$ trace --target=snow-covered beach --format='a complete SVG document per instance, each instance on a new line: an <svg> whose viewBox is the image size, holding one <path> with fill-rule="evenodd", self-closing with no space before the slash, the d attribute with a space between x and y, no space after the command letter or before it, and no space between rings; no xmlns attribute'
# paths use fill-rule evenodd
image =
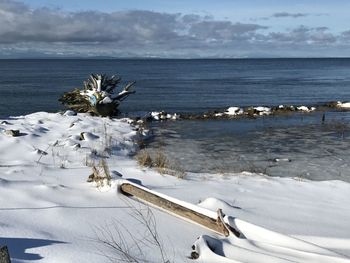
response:
<svg viewBox="0 0 350 263"><path fill-rule="evenodd" d="M103 263L108 262L161 263L189 262L198 263L350 263L350 50L349 1L277 1L197 1L166 1L154 0L102 1L0 0L0 263Z"/></svg>
<svg viewBox="0 0 350 263"><path fill-rule="evenodd" d="M142 167L130 156L137 149L136 142L142 135L136 126L131 125L127 119L115 119L92 117L85 114L76 115L69 111L64 114L39 112L28 115L1 120L0 147L0 203L0 245L7 245L13 262L108 262L112 258L116 258L118 253L97 239L112 237L118 239L117 225L125 231L125 241L132 253L143 252L142 259L148 262L161 262L161 252L145 242L140 244L141 250L135 249L128 233L135 237L144 235L145 229L132 212L136 209L140 211L152 211L162 250L170 262L190 262L191 247L195 242L201 251L198 262L263 262L268 258L270 262L349 262L350 252L350 184L342 181L310 181L301 179L269 177L265 175L245 172L234 174L187 174L185 180ZM121 174L123 179L137 180L150 189L213 211L222 208L225 214L251 224L242 224L246 239L236 240L217 235L204 228L173 216L154 208L149 208L141 203L118 192L118 182ZM111 183L98 186L87 182L92 163L98 163L99 159L106 159L112 178ZM298 243L297 239L315 244L303 251L303 246L296 252L294 245ZM19 130L19 137L12 137L7 130ZM206 244L212 244L218 248L214 251L206 250ZM267 229L279 233L275 235Z"/></svg>

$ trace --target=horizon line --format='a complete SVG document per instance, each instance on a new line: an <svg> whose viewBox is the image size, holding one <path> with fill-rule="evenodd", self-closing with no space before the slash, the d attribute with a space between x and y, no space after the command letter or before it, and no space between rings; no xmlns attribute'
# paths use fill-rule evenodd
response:
<svg viewBox="0 0 350 263"><path fill-rule="evenodd" d="M71 60L75 59L88 60L96 60L100 59L113 60L233 60L266 59L350 59L350 56L338 56L312 57L314 56L306 57L293 57L289 56L285 57L194 57L190 58L180 57L141 57L143 56L137 57L124 57L102 56L93 56L89 57L83 56L74 56L68 57L70 56L64 57L54 56L52 57L49 56L45 57L0 57L0 60L48 60L52 59L63 60Z"/></svg>

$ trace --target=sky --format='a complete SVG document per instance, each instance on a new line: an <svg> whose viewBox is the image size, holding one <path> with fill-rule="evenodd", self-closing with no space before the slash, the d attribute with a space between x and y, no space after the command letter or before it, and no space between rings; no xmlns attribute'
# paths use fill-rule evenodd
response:
<svg viewBox="0 0 350 263"><path fill-rule="evenodd" d="M46 0L0 0L0 58L41 57L153 57L170 58L251 58L274 57L350 57L350 1L340 0L327 1L323 0L296 0L290 1L278 0L173 0L129 0L125 1L111 0L98 1L94 0L62 0L58 1Z"/></svg>

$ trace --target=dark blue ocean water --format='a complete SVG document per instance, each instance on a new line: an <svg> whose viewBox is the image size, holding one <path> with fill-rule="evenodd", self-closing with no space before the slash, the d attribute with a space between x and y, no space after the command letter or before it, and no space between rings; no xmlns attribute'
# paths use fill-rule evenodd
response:
<svg viewBox="0 0 350 263"><path fill-rule="evenodd" d="M0 60L0 118L40 111L54 112L62 108L57 100L64 92L80 86L91 73L119 74L125 82L136 81L136 93L125 100L119 109L124 113L143 111L192 112L202 112L234 106L274 106L282 104L304 105L317 104L337 100L350 102L350 59L254 59L232 60L161 60L157 59L89 60L76 59L66 60ZM350 182L350 112L326 112L326 122L322 124L322 113L306 114L296 114L291 116L265 117L256 119L167 122L152 124L156 135L149 146L149 151L163 151L169 159L187 171L194 172L227 173L244 171L259 172L274 176L286 176L319 180L338 179ZM275 159L288 160L276 163Z"/></svg>
<svg viewBox="0 0 350 263"><path fill-rule="evenodd" d="M130 97L121 107L123 112L162 110L173 112L195 112L226 107L233 105L243 106L256 105L301 104L318 103L333 100L350 100L350 59L255 59L233 60L133 60L49 60L0 60L0 117L23 114L38 111L55 111L61 108L57 100L62 93L81 86L90 73L97 73L118 74L126 81L136 81L136 95Z"/></svg>

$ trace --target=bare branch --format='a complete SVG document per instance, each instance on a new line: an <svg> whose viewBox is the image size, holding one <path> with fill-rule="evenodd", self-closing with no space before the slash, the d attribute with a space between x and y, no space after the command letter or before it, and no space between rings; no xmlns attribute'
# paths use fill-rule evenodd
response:
<svg viewBox="0 0 350 263"><path fill-rule="evenodd" d="M159 236L157 229L157 225L154 214L149 207L143 208L137 208L129 202L125 201L130 207L132 211L130 215L140 224L142 231L136 231L125 226L122 222L115 220L112 222L112 226L97 227L95 233L97 237L96 241L111 252L104 252L104 255L112 261L115 260L118 262L126 262L141 263L152 262L146 257L148 253L144 251L145 247L153 251L157 251L159 258L157 262L170 263L165 253L163 244ZM110 255L112 252L113 256Z"/></svg>

